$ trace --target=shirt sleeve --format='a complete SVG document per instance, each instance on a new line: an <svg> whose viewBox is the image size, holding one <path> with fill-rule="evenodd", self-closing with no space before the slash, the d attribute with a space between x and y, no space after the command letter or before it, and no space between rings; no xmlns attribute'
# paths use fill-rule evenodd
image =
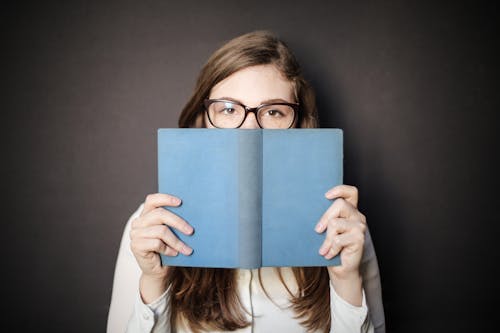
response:
<svg viewBox="0 0 500 333"><path fill-rule="evenodd" d="M142 211L143 204L132 215L129 219L124 229L118 253L115 269L110 307L108 315L107 330L108 333L121 333L125 332L128 320L133 313L136 294L139 292L139 282L141 271L130 248L130 237L131 221L138 217Z"/></svg>
<svg viewBox="0 0 500 333"><path fill-rule="evenodd" d="M363 255L360 266L360 271L363 281L363 287L366 294L366 299L372 323L374 324L375 333L385 333L385 320L382 296L381 284L378 263L374 247L369 230L367 228Z"/></svg>
<svg viewBox="0 0 500 333"><path fill-rule="evenodd" d="M365 292L363 290L363 298L361 307L354 306L343 299L337 294L331 282L330 283L330 297L331 319L331 324L330 333L346 332L344 333L351 332L374 333L374 328L368 312L368 308L366 302Z"/></svg>
<svg viewBox="0 0 500 333"><path fill-rule="evenodd" d="M133 332L156 333L154 332L170 333L169 287L157 300L149 304L144 304L139 292L139 282L141 274L140 268L130 248L130 236L131 222L140 215L143 209L143 204L132 215L129 219L124 229L117 259L114 276L110 309L108 314L107 333L114 333Z"/></svg>
<svg viewBox="0 0 500 333"><path fill-rule="evenodd" d="M129 320L126 332L129 333L171 333L170 320L170 310L169 305L170 297L169 288L156 300L149 304L144 304L139 292L137 292L133 312Z"/></svg>

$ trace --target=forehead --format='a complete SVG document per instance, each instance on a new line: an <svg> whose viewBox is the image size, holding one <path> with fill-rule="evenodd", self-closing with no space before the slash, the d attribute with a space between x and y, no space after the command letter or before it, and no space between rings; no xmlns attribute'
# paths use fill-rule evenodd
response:
<svg viewBox="0 0 500 333"><path fill-rule="evenodd" d="M211 91L209 97L213 99L227 97L235 99L249 106L257 106L263 101L274 99L280 99L291 102L295 102L293 86L292 82L286 79L274 65L260 65L245 68L234 73L214 86Z"/></svg>

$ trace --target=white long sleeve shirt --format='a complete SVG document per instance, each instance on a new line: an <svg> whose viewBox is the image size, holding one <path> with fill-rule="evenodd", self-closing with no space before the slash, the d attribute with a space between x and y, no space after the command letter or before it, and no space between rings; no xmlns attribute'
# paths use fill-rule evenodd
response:
<svg viewBox="0 0 500 333"><path fill-rule="evenodd" d="M130 222L139 215L143 208L142 204L128 221L122 238L115 271L113 290L107 328L107 333L130 332L191 332L187 327L170 327L169 295L168 290L156 300L150 304L144 304L139 294L139 280L141 273L140 269L130 249ZM300 319L295 319L295 314L290 307L289 295L277 275L276 269L265 267L260 269L263 285L270 298L266 296L259 281L257 269L253 270L239 269L237 274L238 286L238 293L243 306L248 310L247 319L252 325L234 332L240 333L245 332L306 332L305 328L299 324ZM363 275L364 283L363 301L361 307L355 307L338 296L330 282L330 304L332 323L330 332L374 332L381 333L385 332L384 316L381 297L378 267L370 236L365 243L369 245L370 251L365 250L361 271ZM297 291L297 284L290 268L281 268L282 274L285 282L292 292Z"/></svg>

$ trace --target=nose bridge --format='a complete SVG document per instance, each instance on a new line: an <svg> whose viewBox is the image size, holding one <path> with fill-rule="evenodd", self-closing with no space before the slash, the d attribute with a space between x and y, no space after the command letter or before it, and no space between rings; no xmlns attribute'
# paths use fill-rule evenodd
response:
<svg viewBox="0 0 500 333"><path fill-rule="evenodd" d="M246 107L247 115L251 113L253 114L256 119L258 116L258 112L260 108L261 107Z"/></svg>
<svg viewBox="0 0 500 333"><path fill-rule="evenodd" d="M239 128L254 129L260 128L260 127L257 120L257 112L258 108L252 108L246 107L246 117L243 123Z"/></svg>

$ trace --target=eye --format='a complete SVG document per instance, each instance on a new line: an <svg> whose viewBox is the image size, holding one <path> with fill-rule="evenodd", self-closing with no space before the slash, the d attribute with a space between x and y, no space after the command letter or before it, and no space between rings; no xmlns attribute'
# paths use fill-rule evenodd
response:
<svg viewBox="0 0 500 333"><path fill-rule="evenodd" d="M266 114L272 117L282 117L283 115L283 113L279 110L275 109L271 109L266 111Z"/></svg>
<svg viewBox="0 0 500 333"><path fill-rule="evenodd" d="M232 115L236 111L235 108L231 107L226 107L221 110L220 109L220 113L227 115Z"/></svg>
<svg viewBox="0 0 500 333"><path fill-rule="evenodd" d="M224 101L222 110L219 112L225 115L233 115L236 111L235 105L233 103L227 102L225 102Z"/></svg>
<svg viewBox="0 0 500 333"><path fill-rule="evenodd" d="M237 107L234 103L228 102L224 102L220 101L222 102L217 102L212 105L213 109L218 115L225 116L229 116L233 115L238 112Z"/></svg>

